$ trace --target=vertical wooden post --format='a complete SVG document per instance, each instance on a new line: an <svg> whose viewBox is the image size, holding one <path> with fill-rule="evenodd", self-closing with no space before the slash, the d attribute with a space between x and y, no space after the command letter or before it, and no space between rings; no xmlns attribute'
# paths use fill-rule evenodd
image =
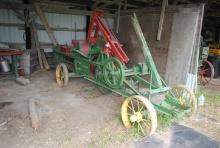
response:
<svg viewBox="0 0 220 148"><path fill-rule="evenodd" d="M32 33L33 36L32 37L35 44L34 45L35 49L36 49L38 54L38 58L41 70L42 69L44 69L43 64L43 63L40 50L40 44L38 39L37 30L35 26L34 21L31 23Z"/></svg>
<svg viewBox="0 0 220 148"><path fill-rule="evenodd" d="M127 0L124 0L124 10L127 10Z"/></svg>
<svg viewBox="0 0 220 148"><path fill-rule="evenodd" d="M118 8L117 16L117 20L116 24L117 22L116 27L116 33L118 33L119 29L120 17L121 5L121 1L123 0L120 0Z"/></svg>
<svg viewBox="0 0 220 148"><path fill-rule="evenodd" d="M158 29L157 38L158 41L161 40L161 36L163 28L163 25L165 13L165 8L168 4L168 0L163 0L162 5L160 17L159 25Z"/></svg>
<svg viewBox="0 0 220 148"><path fill-rule="evenodd" d="M218 42L220 45L220 28L218 31Z"/></svg>

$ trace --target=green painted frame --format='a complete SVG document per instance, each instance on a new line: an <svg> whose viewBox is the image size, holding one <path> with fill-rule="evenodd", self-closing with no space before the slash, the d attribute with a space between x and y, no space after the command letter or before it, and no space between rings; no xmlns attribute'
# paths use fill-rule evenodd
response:
<svg viewBox="0 0 220 148"><path fill-rule="evenodd" d="M129 97L129 96L138 95L144 96L150 100L157 95L166 94L170 89L161 78L158 72L155 64L151 55L149 47L144 37L137 19L135 13L132 18L132 22L144 55L145 59L145 63L137 65L130 69L127 68L126 65L119 62L119 66L117 67L121 71L120 73L114 69L108 73L120 78L120 81L122 78L122 82L119 83L114 87L105 82L108 77L105 71L103 71L104 67L113 63L108 63L110 62L119 61L113 57L109 57L101 52L100 46L92 45L89 52L87 56L83 55L79 46L71 51L72 52L68 54L61 52L60 46L54 47L53 53L54 55L54 62L58 64L62 62L67 63L70 70L69 77L82 77L98 85L122 96ZM165 95L165 99L160 102L156 103L152 102L156 110L160 113L175 117L180 117L187 113L191 112L191 108L183 108L179 103L175 97ZM95 69L100 71L97 72L91 71ZM145 77L148 76L148 81Z"/></svg>

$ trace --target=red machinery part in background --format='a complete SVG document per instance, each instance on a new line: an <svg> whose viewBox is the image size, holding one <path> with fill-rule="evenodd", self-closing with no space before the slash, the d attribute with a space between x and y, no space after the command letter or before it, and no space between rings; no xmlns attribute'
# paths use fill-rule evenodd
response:
<svg viewBox="0 0 220 148"><path fill-rule="evenodd" d="M65 53L70 53L71 52L71 48L67 46L63 45L60 46L61 50Z"/></svg>
<svg viewBox="0 0 220 148"><path fill-rule="evenodd" d="M207 60L203 61L202 65L199 70L198 72L199 78L199 80L200 84L205 85L209 84L212 80L213 80L215 71L213 66L212 63Z"/></svg>
<svg viewBox="0 0 220 148"><path fill-rule="evenodd" d="M106 26L101 19L102 15L103 17L104 12L100 10L94 10L91 17L88 33L87 40L89 44L94 44L96 43L98 38L99 32L101 32L105 41L108 46L109 47L105 48L104 53L109 55L110 56L114 56L118 58L122 63L126 63L130 60L129 59L125 53L122 48L122 46L119 42L116 37L113 36L111 32Z"/></svg>
<svg viewBox="0 0 220 148"><path fill-rule="evenodd" d="M1 50L0 52L0 56L9 56L18 55L22 55L23 52L20 50Z"/></svg>

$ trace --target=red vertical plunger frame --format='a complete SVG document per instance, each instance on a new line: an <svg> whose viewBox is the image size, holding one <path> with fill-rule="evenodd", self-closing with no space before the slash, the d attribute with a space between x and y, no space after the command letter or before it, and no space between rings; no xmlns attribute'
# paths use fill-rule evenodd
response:
<svg viewBox="0 0 220 148"><path fill-rule="evenodd" d="M88 33L87 40L89 44L96 43L98 38L99 32L101 32L106 43L105 51L103 51L111 56L115 56L118 59L123 63L127 63L129 60L129 59L125 53L122 48L122 46L117 39L117 38L114 37L111 32L106 26L101 19L101 18L103 15L104 14L103 11L99 10L94 10L91 17Z"/></svg>

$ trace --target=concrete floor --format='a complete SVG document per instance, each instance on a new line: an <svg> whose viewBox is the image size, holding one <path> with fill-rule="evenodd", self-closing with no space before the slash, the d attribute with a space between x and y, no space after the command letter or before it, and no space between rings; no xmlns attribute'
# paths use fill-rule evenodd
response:
<svg viewBox="0 0 220 148"><path fill-rule="evenodd" d="M135 147L142 148L150 147L153 148L219 148L220 144L220 143L198 132L192 129L182 125L174 124L168 132L164 135L162 136L157 134L156 134L149 138L145 138L142 140L135 143ZM166 135L166 137L163 136L165 136Z"/></svg>
<svg viewBox="0 0 220 148"><path fill-rule="evenodd" d="M92 138L98 129L104 128L108 122L115 121L120 113L120 106L122 99L116 96L112 98L112 95L102 95L92 83L82 79L75 79L70 81L68 87L62 88L57 87L54 77L54 71L40 71L33 74L30 79L31 80L31 84L27 86L21 86L13 81L5 81L0 83L0 101L13 101L12 105L7 106L0 110L0 124L6 122L6 124L0 127L0 147L10 148L21 147L49 147L53 148L58 147L69 147L77 145L81 146L89 144ZM40 118L41 116L41 127L35 132L30 126L30 122L28 114L28 99L36 99L38 103Z"/></svg>
<svg viewBox="0 0 220 148"><path fill-rule="evenodd" d="M0 147L9 148L14 148L18 147L27 148L34 148L43 147L47 148L88 147L143 147L147 146L146 141L149 141L155 145L154 139L159 139L160 144L157 146L168 147L164 145L160 141L169 141L170 139L165 135L170 133L170 131L155 134L153 137L149 138L140 139L131 135L130 132L123 127L120 118L120 113L121 103L125 99L115 94L102 94L95 85L81 78L71 79L69 85L64 88L58 88L54 79L54 71L37 71L30 77L31 84L27 86L22 86L12 81L0 81L0 102L5 101L12 101L13 104L6 106L0 110ZM28 99L36 99L38 103L39 113L41 121L41 127L35 132L31 127L28 111ZM210 142L210 138L204 137L201 142L205 139ZM189 138L184 142L190 142ZM184 141L184 137L180 140Z"/></svg>

